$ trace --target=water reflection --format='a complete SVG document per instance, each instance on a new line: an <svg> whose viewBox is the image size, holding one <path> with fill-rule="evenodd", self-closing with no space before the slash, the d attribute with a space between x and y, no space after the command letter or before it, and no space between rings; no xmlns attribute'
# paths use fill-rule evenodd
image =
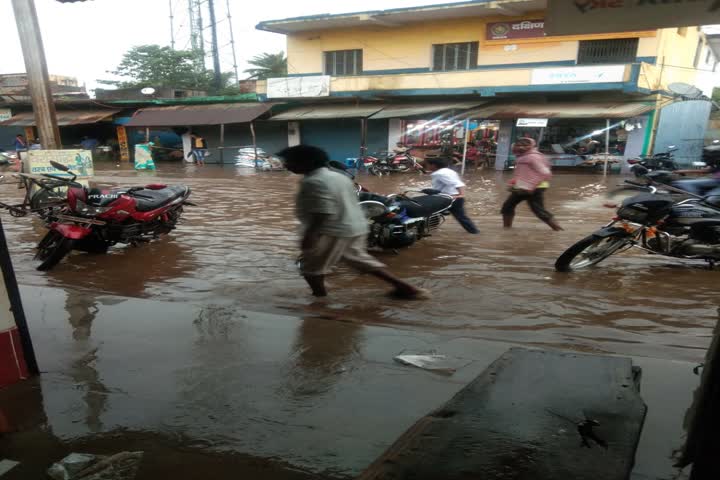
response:
<svg viewBox="0 0 720 480"><path fill-rule="evenodd" d="M300 397L316 395L327 392L341 377L343 373L352 368L353 359L358 356L362 346L363 336L362 332L364 327L358 324L334 321L338 318L331 319L319 317L310 317L304 319L298 329L295 341L292 347L291 362L287 378L289 390L293 396Z"/></svg>

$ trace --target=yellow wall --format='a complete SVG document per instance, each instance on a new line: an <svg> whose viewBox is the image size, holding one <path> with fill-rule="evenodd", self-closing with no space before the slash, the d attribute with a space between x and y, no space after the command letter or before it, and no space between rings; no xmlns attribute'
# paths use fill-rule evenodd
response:
<svg viewBox="0 0 720 480"><path fill-rule="evenodd" d="M655 31L617 34L489 41L485 40L487 23L543 18L542 12L511 19L507 17L468 18L464 19L402 25L394 27L383 26L299 33L287 36L288 68L290 74L320 73L323 69L322 60L322 51L353 49L363 49L363 69L367 71L424 68L431 68L432 44L480 41L478 64L483 65L561 61L573 61L577 58L578 40L590 39L640 37L637 57L653 57L658 55L658 39ZM506 45L516 45L515 51L505 51Z"/></svg>
<svg viewBox="0 0 720 480"><path fill-rule="evenodd" d="M657 60L656 65L642 65L639 86L653 90L666 90L669 83L681 82L693 85L697 82L697 73L693 66L698 43L702 35L697 27L687 27L685 34L681 35L676 28L659 30L657 37Z"/></svg>
<svg viewBox="0 0 720 480"><path fill-rule="evenodd" d="M390 90L437 89L472 88L482 88L482 86L526 86L531 84L532 68L514 68L510 69L479 70L455 72L441 72L406 74L392 74L332 77L330 88L332 92ZM267 85L265 81L258 81L256 85L256 93L261 94L267 93ZM630 81L631 67L626 65L623 81ZM643 64L648 67L654 66Z"/></svg>

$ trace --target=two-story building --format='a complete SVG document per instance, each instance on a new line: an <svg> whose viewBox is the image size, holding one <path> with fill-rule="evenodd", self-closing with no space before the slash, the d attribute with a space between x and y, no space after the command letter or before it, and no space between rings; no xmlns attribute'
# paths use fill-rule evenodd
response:
<svg viewBox="0 0 720 480"><path fill-rule="evenodd" d="M288 143L313 143L324 147L338 160L359 155L361 145L371 151L391 148L398 141L421 148L433 148L465 138L497 145L497 168L506 165L511 141L519 135L534 135L548 153L581 148L590 137L598 140L604 152L606 141L613 153L627 157L648 151L665 124L677 124L675 133L684 138L698 137L697 123L683 121L683 111L660 118L661 108L674 100L668 93L670 84L696 84L697 65L707 44L701 31L695 27L574 36L549 36L544 33L545 0L500 0L491 2L477 1L332 15L318 15L261 22L256 28L286 35L289 77L258 82L257 91L262 99L298 102L294 107L273 117L275 121L288 122ZM692 109L692 115L708 116L709 101ZM464 119L472 119L469 132L463 132ZM682 130L694 124L694 131Z"/></svg>

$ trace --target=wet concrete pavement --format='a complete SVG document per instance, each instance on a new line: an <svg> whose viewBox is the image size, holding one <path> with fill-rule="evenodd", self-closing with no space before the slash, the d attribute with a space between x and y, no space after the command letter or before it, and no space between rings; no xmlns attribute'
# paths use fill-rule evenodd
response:
<svg viewBox="0 0 720 480"><path fill-rule="evenodd" d="M481 372L511 345L501 342L464 338L453 333L369 325L319 314L296 317L257 313L226 304L165 302L109 296L95 296L86 292L29 286L22 289L31 325L43 375L39 379L0 391L0 412L21 432L0 437L0 453L23 463L7 479L39 478L46 466L74 450L110 454L122 450L146 450L138 480L157 479L159 473L174 479L275 478L279 479L344 478L355 476L419 418L441 405ZM681 445L682 418L698 379L691 372L693 364L638 357L633 361L643 368L642 394L650 409L637 456L636 479L672 478L671 451ZM459 370L451 377L400 365L392 360L397 353L437 351L450 356Z"/></svg>
<svg viewBox="0 0 720 480"><path fill-rule="evenodd" d="M188 183L200 207L188 208L182 224L169 238L138 248L118 248L104 256L73 254L49 274L34 271L33 248L44 230L30 219L3 219L42 369L46 371L38 383L48 427L42 431L69 448L72 443L98 437L109 448L134 435L143 440L158 435L169 451L186 448L200 455L233 454L237 465L270 458L280 462L267 467L285 475L285 463L315 474L347 476L357 473L418 418L445 401L512 344L634 356L645 369L642 389L650 410L639 454L638 478L669 478L669 452L679 445L680 421L696 379L688 370L703 357L716 316L714 298L718 273L705 270L702 265L630 253L609 260L591 271L565 276L552 271L553 260L569 245L608 221L613 212L601 207L603 191L618 182L591 175L556 175L547 202L567 230L554 234L521 206L514 231L503 232L497 212L505 194L503 175L472 173L468 178L468 211L482 229L479 236L466 235L451 218L435 235L396 255L381 255L393 271L434 292L433 301L404 303L385 297L382 285L344 269L330 281L331 297L326 303L313 303L293 264L297 253L292 200L297 179L285 173L257 174L231 168L160 165L158 173L139 173L112 165L98 165L97 181L123 185L147 182ZM434 350L470 361L451 378L396 365L391 358L404 349ZM428 177L359 178L369 189L389 193L427 185ZM15 437L1 446L22 453L28 447ZM20 198L21 191L2 184L0 196Z"/></svg>

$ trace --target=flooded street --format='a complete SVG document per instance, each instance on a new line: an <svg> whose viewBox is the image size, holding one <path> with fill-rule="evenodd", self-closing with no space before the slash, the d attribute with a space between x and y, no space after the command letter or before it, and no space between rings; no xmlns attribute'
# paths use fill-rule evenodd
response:
<svg viewBox="0 0 720 480"><path fill-rule="evenodd" d="M608 221L615 212L602 206L605 191L621 181L618 177L558 173L546 201L566 230L556 234L520 206L513 231L503 231L499 211L507 175L479 172L468 175L467 211L482 233L468 236L451 216L435 235L399 252L378 255L394 272L433 292L432 301L404 302L387 297L384 285L343 268L329 280L330 298L315 303L296 268L297 240L293 201L298 178L284 172L256 174L231 167L160 165L157 172L137 173L126 166L96 165L96 182L109 184L187 183L197 207L188 207L177 230L167 238L135 248L113 248L108 256L73 253L49 273L35 272L34 247L44 231L35 219L2 217L43 375L20 389L8 389L0 397L0 414L27 422L16 435L0 438L0 450L29 468L11 479L36 478L49 463L72 451L115 452L119 450L145 450L149 458L136 480L149 480L170 472L175 480L235 478L241 471L249 478L353 478L419 418L445 402L512 345L626 355L643 368L643 394L650 412L638 453L637 478L669 478L672 450L680 444L682 416L697 381L691 366L703 358L715 320L717 272L707 270L704 264L651 257L639 252L626 252L589 271L567 275L553 272L554 259L566 248ZM392 360L398 353L437 351L459 360L458 371L450 377L402 366ZM408 175L357 179L369 189L383 194L427 187L429 176ZM9 184L0 186L0 196L20 199L22 191Z"/></svg>
<svg viewBox="0 0 720 480"><path fill-rule="evenodd" d="M503 187L508 177L493 172L469 174L467 210L482 231L478 236L467 235L451 217L435 235L399 252L378 255L394 271L434 293L431 302L405 303L387 298L380 283L347 270L331 278L331 297L321 314L368 324L383 324L412 329L451 331L459 335L524 344L697 361L702 357L714 319L716 272L707 271L704 264L648 256L641 252L627 252L589 271L567 275L553 272L553 262L564 249L608 221L614 212L600 205L607 186L601 175L559 174L555 177L546 202L567 230L555 234L533 217L525 205L520 205L514 231L503 231L498 211L506 194ZM173 301L225 302L264 312L303 314L317 311L294 264L297 254L296 224L292 205L297 178L286 172L257 174L232 167L202 167L161 164L157 173L144 173L102 164L97 166L96 182L120 185L148 182L187 183L193 190L191 200L199 206L187 208L180 226L169 238L137 248L113 248L108 256L75 253L49 273L35 272L34 247L44 230L35 220L3 217L16 270L21 284L72 288L107 294ZM361 176L358 180L370 190L385 193L422 188L430 181L428 176L402 175L380 178ZM20 191L7 185L1 187L2 196L20 196ZM619 177L609 177L610 187L620 182Z"/></svg>

